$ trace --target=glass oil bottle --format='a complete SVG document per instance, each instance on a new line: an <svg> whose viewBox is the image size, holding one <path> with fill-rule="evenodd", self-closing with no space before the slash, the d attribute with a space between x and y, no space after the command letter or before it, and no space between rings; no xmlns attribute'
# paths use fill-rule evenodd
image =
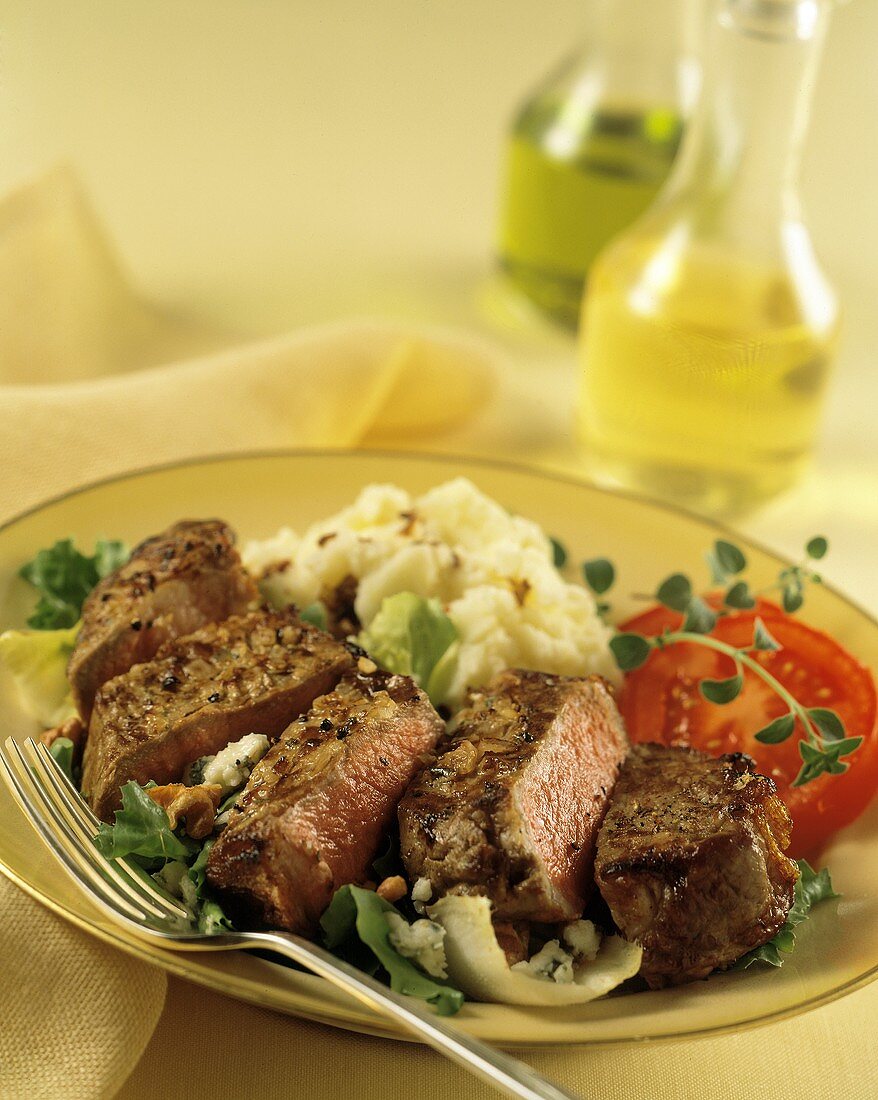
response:
<svg viewBox="0 0 878 1100"><path fill-rule="evenodd" d="M801 475L813 447L838 332L839 310L836 297L817 262L794 188L819 55L833 0L717 0L705 57L704 91L672 176L647 214L606 248L592 269L582 313L580 425L590 467L625 484L716 515L742 511L783 490Z"/></svg>
<svg viewBox="0 0 878 1100"><path fill-rule="evenodd" d="M693 0L589 0L586 48L563 65L519 110L508 140L498 236L499 263L517 289L549 316L573 329L577 325L586 271L601 248L646 209L665 180L678 149L685 115L691 108L698 86L696 7Z"/></svg>

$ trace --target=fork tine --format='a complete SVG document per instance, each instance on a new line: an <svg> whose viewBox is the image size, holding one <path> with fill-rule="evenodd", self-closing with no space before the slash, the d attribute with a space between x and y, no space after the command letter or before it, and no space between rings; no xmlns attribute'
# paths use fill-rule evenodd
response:
<svg viewBox="0 0 878 1100"><path fill-rule="evenodd" d="M44 744L37 744L28 738L26 745L40 779L51 787L56 804L60 802L66 814L69 826L74 829L92 861L126 894L141 905L149 906L155 915L189 918L186 910L159 890L153 879L139 868L121 859L110 860L94 846L94 841L100 822L90 810Z"/></svg>
<svg viewBox="0 0 878 1100"><path fill-rule="evenodd" d="M46 791L34 778L29 761L21 746L8 739L7 746L17 765L17 771L7 764L7 771L30 819L52 851L61 858L68 870L94 894L98 894L106 901L109 894L114 908L139 921L154 917L146 903L137 904L108 885L106 878L101 874Z"/></svg>
<svg viewBox="0 0 878 1100"><path fill-rule="evenodd" d="M144 921L146 913L139 911L107 887L106 883L80 858L76 858L34 804L32 794L40 789L27 776L27 765L23 763L16 745L14 750L8 749L17 759L19 771L5 755L0 755L0 765L23 811L52 853L91 898L126 920ZM78 848L71 846L74 853L78 853Z"/></svg>
<svg viewBox="0 0 878 1100"><path fill-rule="evenodd" d="M27 738L25 743L28 747L33 746L34 750L44 759L51 762L49 766L53 776L57 779L58 785L62 786L70 796L70 800L76 807L75 814L79 820L93 829L94 836L101 824L100 820L92 811L83 797L52 755L47 745L42 742L37 742L32 738Z"/></svg>

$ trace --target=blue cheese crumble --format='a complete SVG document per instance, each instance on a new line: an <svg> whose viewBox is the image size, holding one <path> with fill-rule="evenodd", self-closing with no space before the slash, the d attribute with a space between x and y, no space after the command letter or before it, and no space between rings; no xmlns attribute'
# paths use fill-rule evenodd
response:
<svg viewBox="0 0 878 1100"><path fill-rule="evenodd" d="M415 921L410 925L399 913L386 913L385 917L390 927L388 938L390 943L401 955L415 963L427 974L436 978L447 978L447 964L444 947L445 930L441 925L424 918Z"/></svg>
<svg viewBox="0 0 878 1100"><path fill-rule="evenodd" d="M224 796L241 787L246 783L255 765L269 749L269 739L263 734L251 733L234 742L230 743L216 755L201 757L188 770L187 780L190 784L200 783L220 785Z"/></svg>
<svg viewBox="0 0 878 1100"><path fill-rule="evenodd" d="M601 943L601 934L591 921L579 920L567 924L562 931L563 947L558 939L549 940L530 960L514 964L510 969L542 980L565 984L572 983L575 978L575 965L596 959Z"/></svg>

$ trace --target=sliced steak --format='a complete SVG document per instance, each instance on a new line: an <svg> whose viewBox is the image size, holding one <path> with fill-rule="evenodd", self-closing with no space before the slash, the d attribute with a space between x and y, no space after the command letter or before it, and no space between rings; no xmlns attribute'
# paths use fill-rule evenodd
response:
<svg viewBox="0 0 878 1100"><path fill-rule="evenodd" d="M695 750L648 744L634 746L622 769L610 807L600 832L596 863L597 885L624 937L643 946L642 976L654 988L704 977L714 969L726 967L749 950L771 939L779 931L791 906L799 868L782 853L789 841L791 822L770 778L755 773L752 760L741 753L714 758Z"/></svg>
<svg viewBox="0 0 878 1100"><path fill-rule="evenodd" d="M206 875L232 913L251 923L311 934L336 889L348 883L361 883L373 875L371 864L390 825L400 798L424 757L444 731L444 725L427 698L411 679L378 671L372 662L362 658L354 672L346 674L334 691L316 700L309 714L294 722L256 767L223 832L210 852Z"/></svg>
<svg viewBox="0 0 878 1100"><path fill-rule="evenodd" d="M258 596L254 582L244 570L234 544L234 534L226 524L218 520L180 522L137 546L127 562L97 585L83 605L81 628L67 668L76 707L87 723L95 695L102 684L137 664L150 660L167 640L196 631L206 624L243 613Z"/></svg>
<svg viewBox="0 0 878 1100"><path fill-rule="evenodd" d="M355 662L350 652L327 634L298 619L293 609L276 612L262 610L207 626L190 635L166 643L154 658L105 683L96 696L84 757L82 788L97 815L106 820L120 804L120 788L129 780L162 784L179 779L186 765L204 754L215 754L229 742L253 731L276 737L294 717L306 711L317 696L329 691Z"/></svg>
<svg viewBox="0 0 878 1100"><path fill-rule="evenodd" d="M435 896L449 893L486 895L492 900L494 916L502 921L530 920L547 922L579 918L592 886L594 844L617 774L628 747L620 717L606 683L599 678L566 678L510 669L502 673L461 712L456 732L440 746L439 756L420 772L401 803L399 814L402 857L410 879L428 878Z"/></svg>

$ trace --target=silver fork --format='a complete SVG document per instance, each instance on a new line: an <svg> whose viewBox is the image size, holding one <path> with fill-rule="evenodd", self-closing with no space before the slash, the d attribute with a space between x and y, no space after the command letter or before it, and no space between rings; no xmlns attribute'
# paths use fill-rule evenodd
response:
<svg viewBox="0 0 878 1100"><path fill-rule="evenodd" d="M538 1075L530 1067L445 1023L418 1001L397 993L313 943L287 932L227 932L208 935L192 931L187 912L157 886L149 875L124 859L107 860L92 842L100 824L46 748L29 739L21 746L9 737L0 758L3 772L20 806L47 846L90 899L116 922L139 937L164 948L187 951L262 948L282 954L339 987L354 998L399 1023L446 1056L505 1094L530 1100L573 1100L577 1099Z"/></svg>

